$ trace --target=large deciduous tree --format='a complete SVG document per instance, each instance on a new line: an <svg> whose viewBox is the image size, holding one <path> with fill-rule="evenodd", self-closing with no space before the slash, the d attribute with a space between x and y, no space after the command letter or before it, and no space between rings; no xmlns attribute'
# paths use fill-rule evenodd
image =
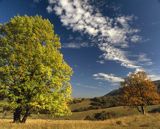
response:
<svg viewBox="0 0 160 129"><path fill-rule="evenodd" d="M14 112L13 114L14 122L25 122L27 118L33 109L40 110L44 109L48 111L52 114L56 116L62 116L71 113L68 107L68 103L71 99L71 91L70 78L72 74L72 70L68 64L64 61L62 53L60 51L61 46L59 37L55 33L52 25L48 19L44 19L40 16L16 16L7 23L0 25L0 88L0 94L6 98L10 106Z"/></svg>
<svg viewBox="0 0 160 129"><path fill-rule="evenodd" d="M138 72L132 73L126 78L125 78L124 82L120 83L122 84L122 96L120 97L121 99L122 104L126 106L131 106L136 107L138 111L144 114L145 114L145 110L144 107L148 105L155 104L156 104L160 103L160 95L159 95L156 87L153 82L149 79L144 71L140 71Z"/></svg>

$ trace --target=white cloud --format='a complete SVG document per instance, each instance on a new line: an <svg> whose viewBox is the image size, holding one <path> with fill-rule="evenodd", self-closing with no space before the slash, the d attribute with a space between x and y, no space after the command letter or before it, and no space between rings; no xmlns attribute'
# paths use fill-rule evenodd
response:
<svg viewBox="0 0 160 129"><path fill-rule="evenodd" d="M114 83L118 83L124 81L124 79L120 77L118 77L112 74L98 73L96 74L94 74L93 77L97 80L101 80L108 81Z"/></svg>
<svg viewBox="0 0 160 129"><path fill-rule="evenodd" d="M133 42L137 42L141 38L139 37L138 37L137 33L139 30L132 28L129 23L135 18L132 16L120 16L115 18L105 17L98 11L94 11L96 10L88 3L88 0L49 0L49 4L47 8L47 10L49 13L53 11L59 16L63 25L68 27L72 29L73 31L77 31L82 32L89 35L93 38L97 38L98 40L97 46L98 46L100 50L104 53L102 56L105 60L112 60L118 62L123 66L129 68L136 68L140 66L138 66L126 56L126 53L121 49L117 47L128 47L128 43L131 41ZM73 43L71 46L73 47Z"/></svg>
<svg viewBox="0 0 160 129"><path fill-rule="evenodd" d="M132 42L136 43L142 40L143 39L139 36L138 35L134 35L133 37L132 35L131 42Z"/></svg>
<svg viewBox="0 0 160 129"><path fill-rule="evenodd" d="M143 53L139 55L139 57L138 61L141 62L147 62L152 60L148 58L146 54Z"/></svg>
<svg viewBox="0 0 160 129"><path fill-rule="evenodd" d="M52 6L49 6L46 8L48 13L49 13L53 12L53 10Z"/></svg>
<svg viewBox="0 0 160 129"><path fill-rule="evenodd" d="M108 17L103 15L89 4L87 0L48 0L49 4L47 8L48 13L54 12L59 16L62 23L66 27L84 34L88 34L90 39L97 41L95 42L98 47L103 53L100 57L100 61L96 61L98 62L102 64L103 64L105 60L110 60L118 62L123 66L128 68L139 69L143 69L142 66L151 65L153 64L151 60L151 59L148 58L146 54L141 54L135 57L136 59L133 60L129 59L130 55L129 53L123 50L123 48L129 47L129 43L131 42L136 43L140 41L142 41L142 39L138 34L139 30L131 27L130 24L134 19L136 17L132 16L120 16L113 18ZM113 74L109 74L100 73L98 74L93 75L98 79L106 80L114 82L118 82L123 80L122 78L114 76ZM89 44L84 44L80 42L78 43L71 42L69 43L64 45L63 47L68 48L75 48L88 47ZM149 75L153 79L157 79L159 75L153 74Z"/></svg>
<svg viewBox="0 0 160 129"><path fill-rule="evenodd" d="M94 79L99 80L107 81L112 83L112 85L119 85L119 83L124 81L125 80L121 77L116 76L113 74L99 73L93 75ZM133 72L136 73L140 71L146 71L146 73L147 73L149 78L153 81L160 80L160 74L157 73L157 74L151 70L149 70L141 68L138 68ZM126 75L128 76L132 73L130 72Z"/></svg>
<svg viewBox="0 0 160 129"><path fill-rule="evenodd" d="M159 80L160 80L160 75L154 74L150 74L148 75L150 79L154 81Z"/></svg>
<svg viewBox="0 0 160 129"><path fill-rule="evenodd" d="M104 64L106 62L103 60L100 60L96 61L97 63Z"/></svg>
<svg viewBox="0 0 160 129"><path fill-rule="evenodd" d="M136 73L141 71L145 71L150 79L153 81L160 80L160 74L154 72L153 70L149 69L139 68L141 69L137 69L133 72ZM128 76L132 73L130 72L126 75Z"/></svg>
<svg viewBox="0 0 160 129"><path fill-rule="evenodd" d="M147 56L145 53L142 53L136 56L137 58L136 64L138 64L142 66L148 66L153 65L153 64L152 60L148 57Z"/></svg>
<svg viewBox="0 0 160 129"><path fill-rule="evenodd" d="M66 48L78 49L84 47L88 47L88 43L84 42L82 43L66 43L61 47Z"/></svg>
<svg viewBox="0 0 160 129"><path fill-rule="evenodd" d="M90 47L91 46L91 42L87 41L84 41L82 37L78 36L76 37L75 35L74 37L71 35L70 34L67 40L65 44L64 42L62 45L63 48L68 48L77 49L85 47Z"/></svg>
<svg viewBox="0 0 160 129"><path fill-rule="evenodd" d="M102 57L107 60L111 60L121 62L121 65L128 68L138 68L141 66L138 66L133 62L127 59L126 54L125 52L120 50L120 49L115 48L107 44L101 44L101 46L99 46L100 50L104 52L105 53L101 56L99 57Z"/></svg>
<svg viewBox="0 0 160 129"><path fill-rule="evenodd" d="M146 72L151 80L155 81L156 80L160 80L160 74L159 67L156 67L156 68L152 66L152 68L149 68L145 69Z"/></svg>

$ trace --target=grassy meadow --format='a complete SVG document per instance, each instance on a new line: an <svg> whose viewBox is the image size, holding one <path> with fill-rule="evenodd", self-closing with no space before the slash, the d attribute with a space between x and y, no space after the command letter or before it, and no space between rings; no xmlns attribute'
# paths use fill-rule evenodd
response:
<svg viewBox="0 0 160 129"><path fill-rule="evenodd" d="M52 118L51 116L44 114L32 114L29 118L25 124L18 124L12 123L12 115L9 111L6 116L2 118L2 112L0 115L1 116L0 123L0 129L124 129L140 129L138 128L147 129L160 129L160 113L147 113L146 115L142 115L138 113L136 109L130 108L131 109L124 107L111 107L113 108L98 109L85 111L79 112L73 112L72 116L60 118ZM84 120L87 115L92 115L96 113L102 111L111 112L115 112L116 116L113 118L108 119L103 121L94 121ZM149 106L145 109L148 111L159 108L159 105L155 105L153 106ZM72 108L76 108L74 104ZM82 102L82 104L83 104L87 102ZM79 105L80 107L80 102Z"/></svg>
<svg viewBox="0 0 160 129"><path fill-rule="evenodd" d="M10 119L1 119L0 122L0 129L124 129L122 128L127 129L160 129L160 114L155 113L155 114L137 115L130 116L112 119L110 119L103 121L95 121L77 120L51 120L33 119L29 119L26 124L18 124L12 123L12 120Z"/></svg>
<svg viewBox="0 0 160 129"><path fill-rule="evenodd" d="M31 119L45 119L62 120L83 120L88 116L92 117L93 116L97 113L100 113L104 111L105 112L113 113L115 115L110 118L119 118L127 116L137 115L141 114L136 110L138 109L132 108L121 106L119 106L117 107L104 108L88 110L86 111L72 112L72 114L71 116L67 116L63 117L55 118L52 116L48 114L36 114L32 113L29 117ZM89 106L90 102L85 100L81 102L76 104L71 104L70 106L71 110L79 109L80 107L84 107ZM0 109L0 119L12 119L13 115L12 117L12 112L9 111L4 114L1 107ZM155 110L158 110L159 113L160 105L151 105L153 106L148 106L145 108L147 112L151 112Z"/></svg>
<svg viewBox="0 0 160 129"><path fill-rule="evenodd" d="M148 113L145 115L141 115L135 108L131 108L120 106L118 107L103 108L84 111L72 112L72 115L67 117L55 118L49 115L45 114L31 114L31 115L25 124L18 124L12 123L12 114L10 111L5 113L5 117L1 107L0 116L0 129L124 129L140 129L138 128L147 129L160 129L160 113ZM115 116L104 121L100 120L99 121L95 120L94 121L84 120L87 116L94 116L94 114L102 112L102 111L109 112L111 112L115 114ZM81 108L88 107L91 105L91 101L88 99L86 99L78 103L72 104L70 106L71 109L74 110ZM154 105L150 106L147 106L146 109L147 113L157 109L160 109L160 105ZM5 103L3 102L1 101L1 103Z"/></svg>

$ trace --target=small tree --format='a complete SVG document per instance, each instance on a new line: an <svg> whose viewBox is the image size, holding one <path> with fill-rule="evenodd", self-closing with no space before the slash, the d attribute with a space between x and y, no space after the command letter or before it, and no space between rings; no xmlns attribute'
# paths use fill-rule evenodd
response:
<svg viewBox="0 0 160 129"><path fill-rule="evenodd" d="M126 77L123 83L122 81L122 94L120 98L121 98L121 102L126 106L131 106L136 107L138 111L144 114L145 114L145 110L144 107L151 104L158 104L160 101L160 97L158 93L157 89L153 82L148 78L145 72L141 71L138 72L130 74L127 78Z"/></svg>
<svg viewBox="0 0 160 129"><path fill-rule="evenodd" d="M5 96L9 105L14 111L13 116L14 122L26 122L27 118L33 109L40 110L47 110L52 114L56 116L62 116L71 113L67 105L71 98L71 86L69 82L72 74L72 70L69 66L64 60L62 55L60 51L61 46L60 44L59 37L54 33L53 29L53 25L47 20L39 16L32 17L26 16L17 16L9 20L11 21L0 26L0 89L0 95Z"/></svg>

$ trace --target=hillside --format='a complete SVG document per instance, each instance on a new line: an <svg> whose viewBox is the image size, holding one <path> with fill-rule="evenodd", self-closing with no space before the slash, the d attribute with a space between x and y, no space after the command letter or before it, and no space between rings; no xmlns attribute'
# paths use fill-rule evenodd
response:
<svg viewBox="0 0 160 129"><path fill-rule="evenodd" d="M119 102L118 96L120 95L121 91L120 89L116 89L112 91L103 96L100 97L90 98L75 99L73 103L71 104L71 108L73 112L78 112L90 110L100 109L113 107L120 106L121 106ZM156 81L153 82L156 84L156 85L159 92L160 92L160 80Z"/></svg>
<svg viewBox="0 0 160 129"><path fill-rule="evenodd" d="M105 108L101 109L102 108L97 109L82 111L76 112L72 112L72 115L70 116L55 118L48 114L40 114L34 113L29 116L30 119L50 119L67 120L102 120L109 119L118 118L126 116L139 115L139 113L135 108L131 108L120 106L118 107ZM153 106L148 106L146 107L146 111L150 113L160 112L160 105L151 105ZM4 117L4 113L0 112L0 119L10 119L12 118L12 114L11 112L7 112ZM99 113L100 117L99 118L95 118ZM82 104L84 103L79 103L79 105Z"/></svg>

